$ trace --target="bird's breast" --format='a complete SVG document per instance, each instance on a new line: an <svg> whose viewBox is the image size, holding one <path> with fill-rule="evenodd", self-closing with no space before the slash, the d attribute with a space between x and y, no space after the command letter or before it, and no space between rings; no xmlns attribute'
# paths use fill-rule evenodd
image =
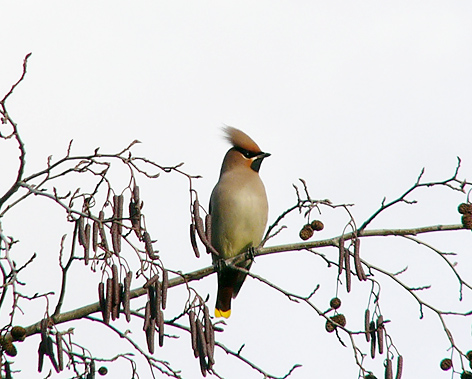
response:
<svg viewBox="0 0 472 379"><path fill-rule="evenodd" d="M211 198L212 242L213 246L222 254L225 259L239 254L245 251L252 246L257 247L262 239L267 222L268 206L264 185L258 176L253 178L258 180L243 181L239 181L234 176L228 180L223 175L213 191Z"/></svg>

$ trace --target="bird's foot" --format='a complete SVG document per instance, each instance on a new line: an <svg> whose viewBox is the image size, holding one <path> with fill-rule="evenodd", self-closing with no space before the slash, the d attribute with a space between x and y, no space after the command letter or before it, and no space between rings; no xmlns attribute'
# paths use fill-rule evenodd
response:
<svg viewBox="0 0 472 379"><path fill-rule="evenodd" d="M224 259L220 258L218 258L214 260L213 265L215 268L217 272L219 272L227 266L227 265Z"/></svg>
<svg viewBox="0 0 472 379"><path fill-rule="evenodd" d="M249 247L246 253L246 259L250 260L250 261L254 262L255 254L256 250L257 249L251 246L252 247Z"/></svg>

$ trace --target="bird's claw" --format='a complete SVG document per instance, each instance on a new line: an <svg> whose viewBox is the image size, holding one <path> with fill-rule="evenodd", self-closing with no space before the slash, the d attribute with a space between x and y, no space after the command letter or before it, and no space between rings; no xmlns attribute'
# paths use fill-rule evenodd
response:
<svg viewBox="0 0 472 379"><path fill-rule="evenodd" d="M251 260L252 262L254 261L256 249L252 246L250 247L249 247L246 253L246 259Z"/></svg>

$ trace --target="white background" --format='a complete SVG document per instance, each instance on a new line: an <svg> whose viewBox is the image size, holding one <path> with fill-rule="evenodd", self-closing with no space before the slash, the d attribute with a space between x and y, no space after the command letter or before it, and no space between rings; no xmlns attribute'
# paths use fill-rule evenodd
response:
<svg viewBox="0 0 472 379"><path fill-rule="evenodd" d="M102 152L118 152L136 138L142 142L133 151L166 166L184 162L184 171L204 176L195 183L204 205L217 179L221 162L227 147L220 128L226 124L242 129L271 155L260 169L270 200L270 221L296 201L292 186L301 176L309 183L311 197L341 203L355 203L353 212L359 225L378 208L384 196L393 200L414 183L422 167L426 167L425 180L441 180L452 176L459 156L463 161L460 177L472 178L472 4L468 1L418 1L379 1L152 1L116 2L3 1L0 5L0 96L6 93L20 75L23 57L31 51L27 77L8 102L9 114L18 124L27 149L27 174L45 167L47 156L62 157L71 138L75 154L91 153L99 145ZM233 306L233 314L219 340L235 351L245 342L244 355L272 375L283 376L295 362L304 365L293 373L293 378L335 377L354 378L357 374L352 351L341 346L334 335L325 333L323 320L305 306L294 304L258 282L248 279ZM65 215L46 200L32 198L5 216L1 223L5 233L22 241L13 250L19 265L37 251L39 260L25 272L26 293L48 291L60 280L57 258L61 234L73 232L70 224L64 224ZM405 377L450 378L438 369L440 359L447 356L449 344L435 315L428 311L420 323L418 306L405 292L385 282L382 294L382 309L396 346L405 357ZM182 176L164 175L154 181L141 180L147 223L166 266L186 272L211 264L209 255L197 260L190 249L187 181ZM362 241L364 259L393 272L409 266L402 279L411 286L434 285L424 297L441 309L470 310L470 293L458 304L458 285L442 260L431 251L392 237ZM322 260L306 253L298 252L259 258L252 270L285 288L306 295L318 282L322 287L313 300L324 309L335 292L335 269L328 270ZM456 206L467 198L461 193L431 188L411 197L421 202L413 207L402 204L387 212L371 226L377 228L460 223ZM76 342L87 343L93 355L112 358L118 348L133 349L89 322L59 326L63 330L76 325ZM198 361L193 358L187 335L178 340L169 340L155 355L170 362L188 378L199 377ZM99 275L82 268L77 270L64 306L66 310L95 301ZM440 249L458 252L459 272L469 274L472 241L467 231L424 237ZM361 329L369 288L356 282L349 297L342 288L343 310L352 329ZM38 335L21 344L14 368L24 370L14 378L46 377L36 372ZM215 369L226 378L259 378L256 372L218 350ZM2 194L14 177L18 151L13 141L0 143ZM340 234L347 220L342 213L327 210L320 216L327 228L316 237L326 238ZM472 349L469 320L453 317L447 321L463 351ZM268 244L295 242L303 217L290 217L291 227ZM187 294L183 288L170 291L168 318L180 312ZM27 315L16 322L26 325L42 318L46 303L38 301ZM209 277L194 286L214 304L215 277ZM130 377L128 365L108 365L111 378ZM380 378L383 374L382 357L365 363ZM137 340L144 341L139 323L132 326ZM127 180L116 175L118 186L127 186ZM324 253L334 260L338 252L325 249ZM144 363L141 378L151 377ZM360 339L359 347L368 352L368 345Z"/></svg>

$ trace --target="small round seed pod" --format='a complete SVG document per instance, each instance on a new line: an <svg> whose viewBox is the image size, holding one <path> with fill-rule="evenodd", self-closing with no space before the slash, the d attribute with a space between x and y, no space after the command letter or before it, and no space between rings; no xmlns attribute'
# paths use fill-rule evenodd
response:
<svg viewBox="0 0 472 379"><path fill-rule="evenodd" d="M444 371L446 371L452 368L452 360L448 358L444 358L440 363L440 368Z"/></svg>
<svg viewBox="0 0 472 379"><path fill-rule="evenodd" d="M346 324L346 319L344 315L342 314L338 314L331 317L330 318L331 320L344 327Z"/></svg>
<svg viewBox="0 0 472 379"><path fill-rule="evenodd" d="M363 378L366 379L377 379L372 373L370 373L368 374Z"/></svg>
<svg viewBox="0 0 472 379"><path fill-rule="evenodd" d="M13 341L24 341L26 337L26 329L20 326L15 326L11 329L11 333Z"/></svg>
<svg viewBox="0 0 472 379"><path fill-rule="evenodd" d="M17 355L17 350L15 346L13 345L12 341L8 341L6 340L2 343L2 347L5 353L9 356L13 357Z"/></svg>
<svg viewBox="0 0 472 379"><path fill-rule="evenodd" d="M468 371L464 371L464 373L463 371L460 377L462 379L472 379L472 372Z"/></svg>
<svg viewBox="0 0 472 379"><path fill-rule="evenodd" d="M299 235L302 240L307 240L313 236L313 229L311 225L309 224L305 224L301 230L300 229Z"/></svg>
<svg viewBox="0 0 472 379"><path fill-rule="evenodd" d="M472 213L472 204L470 203L461 203L458 207L458 212L462 214Z"/></svg>
<svg viewBox="0 0 472 379"><path fill-rule="evenodd" d="M314 231L320 231L324 229L324 224L319 220L313 220L310 225Z"/></svg>
<svg viewBox="0 0 472 379"><path fill-rule="evenodd" d="M330 299L330 307L334 309L336 309L340 308L341 304L341 300L337 297Z"/></svg>
<svg viewBox="0 0 472 379"><path fill-rule="evenodd" d="M462 216L462 225L465 227L463 228L472 229L472 215L471 213L467 213Z"/></svg>
<svg viewBox="0 0 472 379"><path fill-rule="evenodd" d="M332 333L336 328L336 326L329 320L327 320L325 326L325 328L328 333Z"/></svg>
<svg viewBox="0 0 472 379"><path fill-rule="evenodd" d="M103 366L101 366L98 371L99 375L103 376L107 374L108 372L108 371L107 367Z"/></svg>
<svg viewBox="0 0 472 379"><path fill-rule="evenodd" d="M472 361L472 350L471 350L467 352L466 355L467 359L470 361Z"/></svg>

